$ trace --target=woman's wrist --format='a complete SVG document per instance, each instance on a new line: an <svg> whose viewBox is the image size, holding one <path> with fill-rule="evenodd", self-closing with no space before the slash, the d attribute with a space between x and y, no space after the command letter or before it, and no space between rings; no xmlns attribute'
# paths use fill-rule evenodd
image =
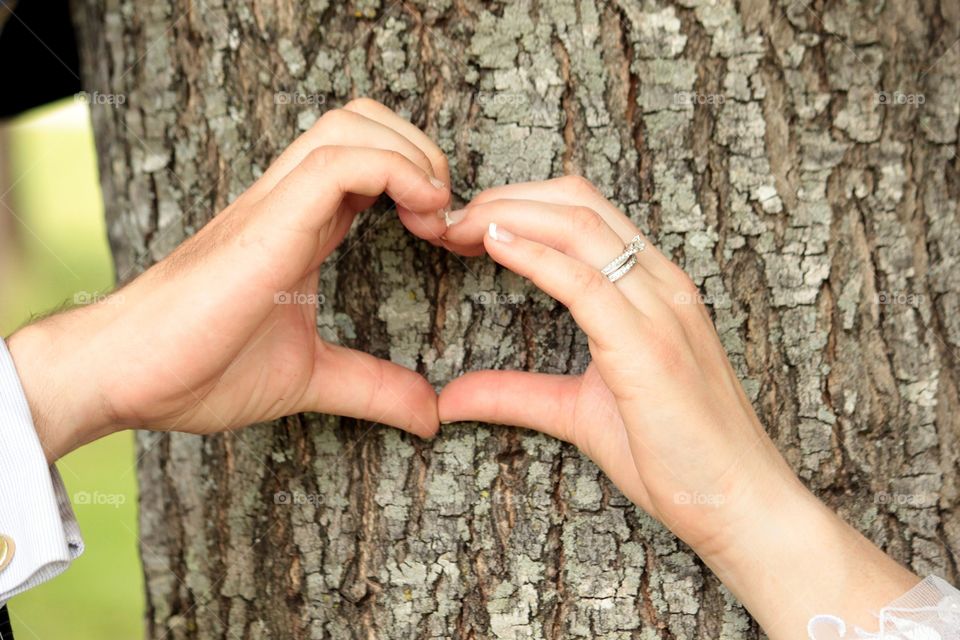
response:
<svg viewBox="0 0 960 640"><path fill-rule="evenodd" d="M753 525L739 528L735 539L713 553L701 555L705 562L747 608L772 639L806 637L806 625L812 616L830 613L871 631L876 625L875 612L914 586L919 579L888 556L823 504L795 478L793 483L786 484L756 515Z"/></svg>
<svg viewBox="0 0 960 640"><path fill-rule="evenodd" d="M753 582L771 568L793 562L797 553L804 549L808 539L816 540L822 545L826 536L836 535L840 521L821 504L800 482L796 480L795 485L786 484L770 495L768 500L755 506L750 520L745 520L726 537L724 545L718 545L706 552L695 549L701 557L732 591L742 591L740 587Z"/></svg>
<svg viewBox="0 0 960 640"><path fill-rule="evenodd" d="M48 462L52 463L78 447L116 431L109 418L97 382L96 366L109 360L109 354L92 355L99 350L82 328L88 323L80 316L86 312L85 308L44 319L20 329L7 339L7 344L27 400L38 436Z"/></svg>

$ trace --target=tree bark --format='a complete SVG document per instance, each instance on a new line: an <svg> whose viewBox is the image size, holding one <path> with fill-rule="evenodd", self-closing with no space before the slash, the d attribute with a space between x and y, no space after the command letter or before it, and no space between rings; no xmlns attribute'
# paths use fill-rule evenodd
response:
<svg viewBox="0 0 960 640"><path fill-rule="evenodd" d="M700 0L521 0L503 3L462 0L264 2L89 0L75 6L88 91L125 96L123 105L92 104L111 242L121 280L128 280L171 251L247 187L282 149L326 110L364 94L386 102L425 129L450 156L458 203L495 184L583 174L633 218L700 285L731 359L769 432L805 482L860 530L920 574L937 573L956 582L960 527L957 474L960 457L960 238L957 146L960 90L960 7L956 2ZM449 425L430 443L379 426L330 416L302 415L237 433L210 437L143 433L138 436L142 554L148 594L147 633L154 638L753 638L761 635L753 621L688 548L630 503L577 450L539 435L479 425ZM326 337L418 369L439 387L463 371L489 367L577 373L589 361L585 341L563 308L485 259L463 260L409 236L385 205L363 217L323 271L318 329Z"/></svg>

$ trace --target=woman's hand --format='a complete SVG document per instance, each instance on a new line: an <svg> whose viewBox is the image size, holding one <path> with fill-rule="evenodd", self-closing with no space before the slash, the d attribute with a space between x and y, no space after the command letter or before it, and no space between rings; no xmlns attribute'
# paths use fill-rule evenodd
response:
<svg viewBox="0 0 960 640"><path fill-rule="evenodd" d="M393 425L425 437L437 432L436 392L420 374L363 353L323 342L316 332L318 269L345 236L357 213L371 205L385 191L397 204L401 221L415 233L436 243L446 227L438 212L450 202L448 167L444 155L421 131L383 106L370 100L358 100L325 115L290 146L255 184L176 251L104 301L41 320L18 331L8 342L50 462L84 443L124 426L203 433L225 430L304 411L340 414Z"/></svg>
<svg viewBox="0 0 960 640"><path fill-rule="evenodd" d="M624 245L640 231L582 178L564 178L544 183L514 185L487 190L462 212L452 212L452 219L463 218L449 228L444 238L463 246L483 246L494 260L523 276L566 305L588 337L593 361L582 376L558 376L521 372L474 372L450 383L440 396L441 420L478 420L512 424L536 429L575 444L593 459L626 495L694 547L708 553L719 549L756 511L798 488L792 473L761 426L730 365L694 283L650 243L637 256L639 264L614 285L599 270L624 250ZM496 240L487 230L496 225Z"/></svg>
<svg viewBox="0 0 960 640"><path fill-rule="evenodd" d="M564 178L548 182L506 186L485 191L462 211L451 212L446 239L458 246L484 248L495 261L524 277L567 306L588 339L593 362L581 376L557 376L524 372L473 371L450 383L439 396L441 421L477 420L532 428L573 443L593 459L628 497L686 541L747 605L772 637L803 637L810 614L843 612L848 600L861 608L846 618L863 623L866 602L878 607L909 588L917 580L825 509L800 483L764 431L730 364L694 283L650 243L637 255L638 264L614 285L600 272L640 231L582 178ZM836 609L817 609L819 601Z"/></svg>

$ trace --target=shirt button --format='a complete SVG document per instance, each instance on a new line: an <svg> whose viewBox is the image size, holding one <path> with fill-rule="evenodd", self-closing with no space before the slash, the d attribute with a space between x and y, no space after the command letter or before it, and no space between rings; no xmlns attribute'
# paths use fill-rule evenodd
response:
<svg viewBox="0 0 960 640"><path fill-rule="evenodd" d="M2 572L9 564L14 556L15 546L13 539L6 535L0 533L0 572Z"/></svg>

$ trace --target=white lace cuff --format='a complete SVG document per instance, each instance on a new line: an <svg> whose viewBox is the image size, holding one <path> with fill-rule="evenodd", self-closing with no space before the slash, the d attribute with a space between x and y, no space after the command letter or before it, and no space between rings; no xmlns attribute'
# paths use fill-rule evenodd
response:
<svg viewBox="0 0 960 640"><path fill-rule="evenodd" d="M842 638L892 640L943 640L960 638L960 591L939 577L928 576L909 591L880 610L878 618L879 632L868 632L856 626L848 636L845 621L833 615L817 615L808 622L808 635L811 640L836 640Z"/></svg>

